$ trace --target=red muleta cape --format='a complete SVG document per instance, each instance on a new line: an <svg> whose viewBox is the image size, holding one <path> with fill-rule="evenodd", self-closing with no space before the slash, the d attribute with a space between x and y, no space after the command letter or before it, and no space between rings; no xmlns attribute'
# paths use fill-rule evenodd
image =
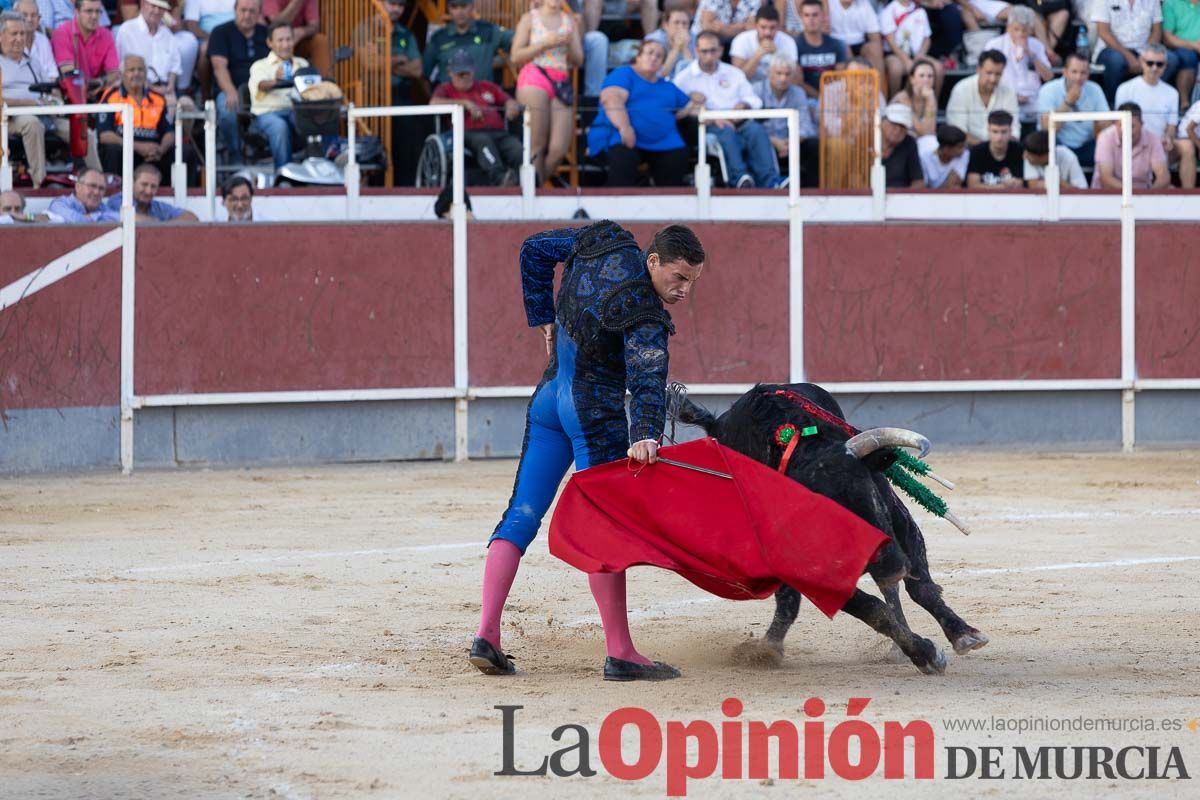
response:
<svg viewBox="0 0 1200 800"><path fill-rule="evenodd" d="M577 472L565 487L552 517L549 545L552 554L584 572L617 572L636 565L650 565L673 571L710 593L729 599L760 599L772 595L783 582L798 590L831 618L854 592L858 579L887 536L852 512L773 470L708 438L659 450L662 457L731 474L732 480L662 463L640 467L623 460Z"/></svg>

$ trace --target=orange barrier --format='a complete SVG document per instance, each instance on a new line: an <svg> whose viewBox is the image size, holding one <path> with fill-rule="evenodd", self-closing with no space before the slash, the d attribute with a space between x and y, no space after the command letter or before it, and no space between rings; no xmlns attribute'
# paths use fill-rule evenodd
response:
<svg viewBox="0 0 1200 800"><path fill-rule="evenodd" d="M879 76L875 70L852 69L844 71L828 71L822 75L820 85L820 109L818 117L820 129L820 186L824 189L870 189L870 171L873 160L874 115L879 105Z"/></svg>
<svg viewBox="0 0 1200 800"><path fill-rule="evenodd" d="M320 12L324 27L334 53L334 75L347 100L359 107L391 106L391 41L392 23L381 0L322 0ZM386 152L390 150L392 122L390 116L360 119L358 134L378 136ZM390 158L385 178L386 186L394 184Z"/></svg>

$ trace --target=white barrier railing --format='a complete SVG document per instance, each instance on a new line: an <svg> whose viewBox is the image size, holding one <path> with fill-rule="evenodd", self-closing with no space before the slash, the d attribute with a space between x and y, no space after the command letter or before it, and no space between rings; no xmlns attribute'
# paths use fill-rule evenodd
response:
<svg viewBox="0 0 1200 800"><path fill-rule="evenodd" d="M1121 125L1122 162L1122 187L1120 216L1121 234L1121 378L1129 386L1123 390L1122 415L1122 447L1125 452L1132 451L1135 439L1135 416L1134 411L1136 371L1135 331L1135 230L1132 194L1132 115L1129 111L1111 112L1051 112L1048 119L1049 146L1048 161L1044 176L1047 194L1047 218L1053 220L1059 219L1060 183L1056 152L1056 122L1081 122L1112 121Z"/></svg>
<svg viewBox="0 0 1200 800"><path fill-rule="evenodd" d="M175 147L174 161L172 167L172 184L176 205L182 206L186 203L187 191L187 172L183 154L183 120L203 120L205 133L205 175L204 186L210 221L215 218L216 198L216 112L214 100L207 100L202 110L188 111L177 111L174 123Z"/></svg>
<svg viewBox="0 0 1200 800"><path fill-rule="evenodd" d="M0 107L0 189L10 190L12 186L12 171L7 148L9 117L26 116L63 116L79 114L122 113L122 168L121 247L122 253L120 371L120 452L123 471L131 472L133 462L133 423L134 393L133 389L135 244L135 215L132 200L134 141L133 115L127 112L126 104L88 104L53 106L27 106L11 107L6 104ZM78 263L59 270L59 280L113 250L107 246L107 233L77 248L73 253L81 256ZM33 288L44 267L23 277L8 288L26 281L18 299L22 299L54 282L44 278Z"/></svg>

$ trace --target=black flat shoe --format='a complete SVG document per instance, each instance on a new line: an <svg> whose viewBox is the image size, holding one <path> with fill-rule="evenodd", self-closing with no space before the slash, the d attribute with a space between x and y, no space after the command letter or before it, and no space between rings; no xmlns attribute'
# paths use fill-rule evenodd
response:
<svg viewBox="0 0 1200 800"><path fill-rule="evenodd" d="M607 657L604 666L604 680L613 681L627 681L642 680L657 681L668 680L681 677L681 672L673 666L657 661L650 665L644 665L634 662Z"/></svg>
<svg viewBox="0 0 1200 800"><path fill-rule="evenodd" d="M481 637L476 637L473 641L469 657L470 663L479 669L485 675L509 675L515 673L515 667L512 659L499 651L488 641Z"/></svg>

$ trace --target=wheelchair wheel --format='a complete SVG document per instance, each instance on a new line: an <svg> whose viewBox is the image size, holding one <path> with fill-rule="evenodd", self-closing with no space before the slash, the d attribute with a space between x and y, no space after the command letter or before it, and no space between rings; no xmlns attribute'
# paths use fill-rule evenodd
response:
<svg viewBox="0 0 1200 800"><path fill-rule="evenodd" d="M436 133L430 135L426 138L419 157L416 173L416 188L441 188L446 185L449 173L449 155L443 137Z"/></svg>

